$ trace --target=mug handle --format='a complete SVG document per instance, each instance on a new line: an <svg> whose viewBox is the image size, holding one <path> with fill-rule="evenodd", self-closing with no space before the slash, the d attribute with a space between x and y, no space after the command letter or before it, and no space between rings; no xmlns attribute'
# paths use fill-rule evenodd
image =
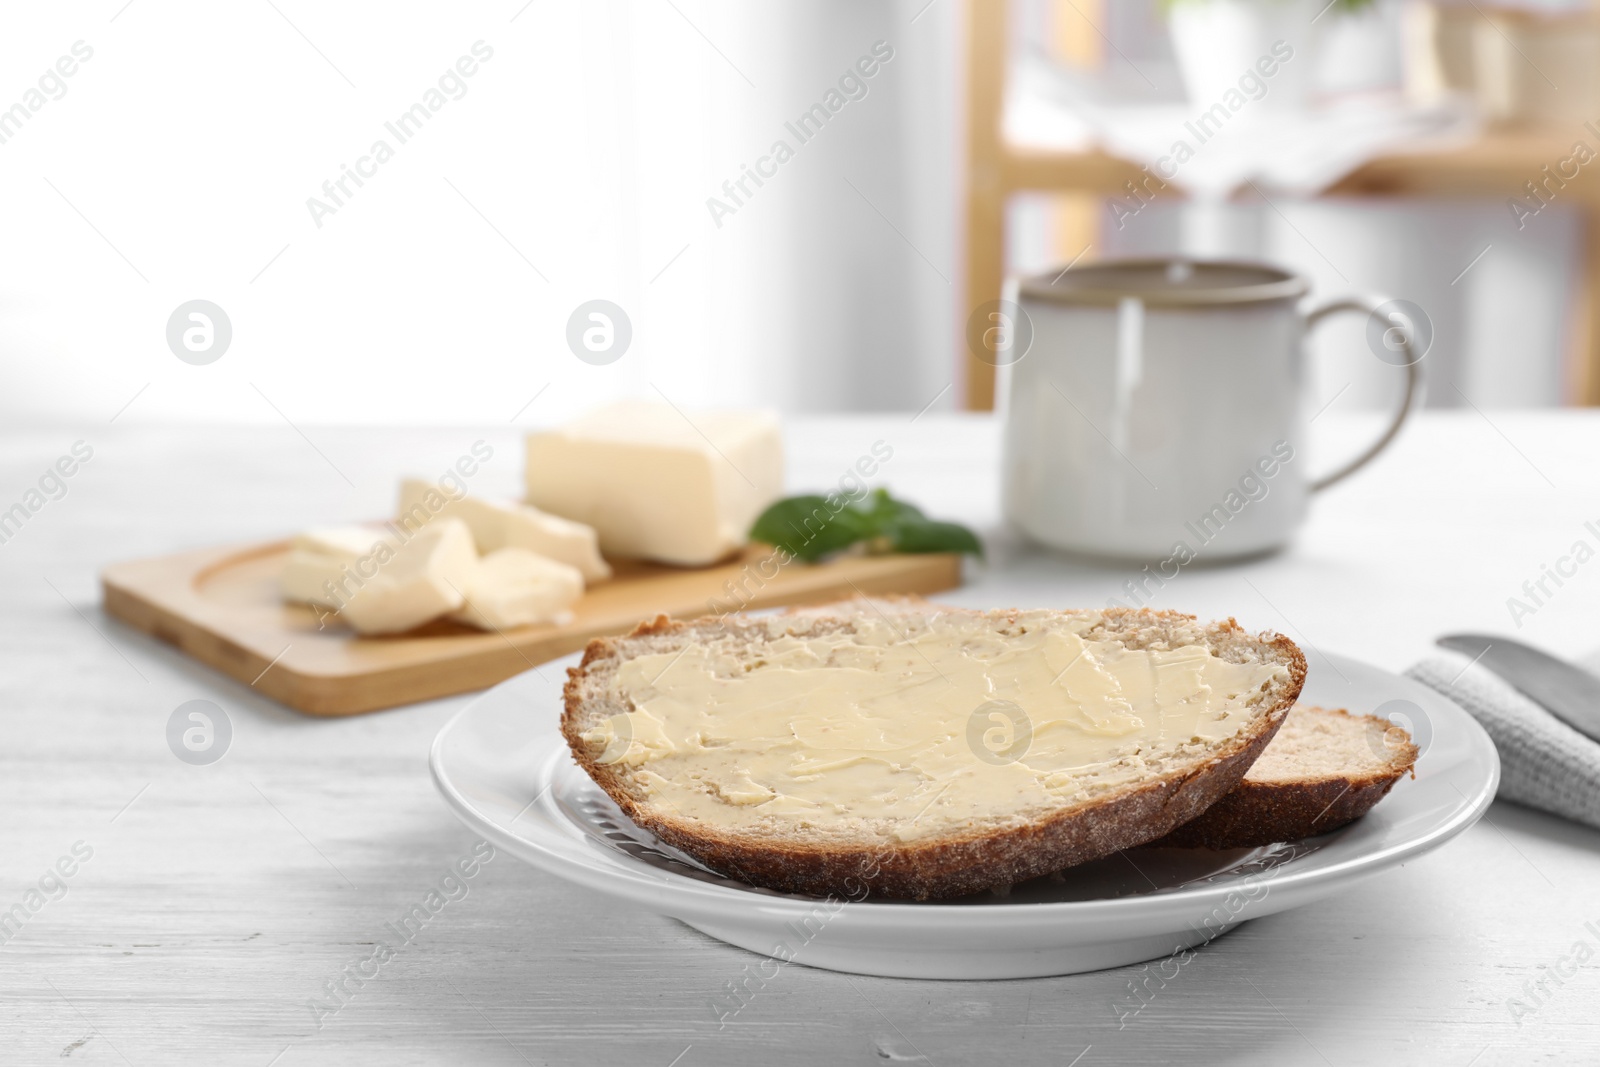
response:
<svg viewBox="0 0 1600 1067"><path fill-rule="evenodd" d="M1396 436L1409 415L1421 378L1420 362L1421 356L1415 349L1414 339L1408 331L1401 331L1399 344L1407 357L1405 389L1398 411L1378 440L1345 466L1312 482L1310 488L1312 492L1321 491L1343 480L1373 460ZM1327 317L1342 312L1356 312L1369 317L1375 315L1380 307L1389 301L1384 296L1341 297L1308 313L1306 327L1308 333Z"/></svg>

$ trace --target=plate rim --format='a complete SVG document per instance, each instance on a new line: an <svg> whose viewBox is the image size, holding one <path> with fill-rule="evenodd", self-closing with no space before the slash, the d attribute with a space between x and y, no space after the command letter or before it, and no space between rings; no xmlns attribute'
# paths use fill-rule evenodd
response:
<svg viewBox="0 0 1600 1067"><path fill-rule="evenodd" d="M478 810L456 787L443 767L443 751L456 727L500 690L512 687L536 672L527 670L477 695L443 725L429 746L429 774L447 805L465 825L547 873L610 895L637 901L639 890L653 895L642 903L661 914L705 914L725 917L729 905L799 915L840 897L773 893L756 896L740 888L703 882L665 871L659 878L627 864L614 870L579 864L539 841L518 834ZM1217 902L1238 890L1239 881L1233 879L1158 892L1091 900L1026 902L988 908L934 901L873 900L864 912L878 924L892 926L956 920L999 927L1051 918L1081 921L1127 917L1143 912ZM1501 773L1499 754L1481 724L1446 695L1428 689L1429 695L1448 706L1465 727L1471 744L1488 756L1488 774L1457 812L1419 837L1308 869L1287 869L1301 858L1291 858L1270 877L1277 895L1326 883L1344 884L1373 875L1437 848L1467 830L1482 817L1496 796ZM1320 657L1334 664L1353 666L1417 686L1423 683L1350 657L1322 652ZM520 853L525 850L547 857L550 863L536 863ZM541 666L557 666L572 655ZM845 908L836 918L857 909Z"/></svg>

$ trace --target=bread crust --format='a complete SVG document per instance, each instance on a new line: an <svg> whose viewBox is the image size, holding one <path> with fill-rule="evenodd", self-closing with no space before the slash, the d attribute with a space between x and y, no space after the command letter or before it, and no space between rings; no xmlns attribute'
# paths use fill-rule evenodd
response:
<svg viewBox="0 0 1600 1067"><path fill-rule="evenodd" d="M1152 843L1148 847L1210 848L1220 850L1257 847L1324 834L1353 822L1370 811L1405 773L1413 773L1418 750L1405 730L1375 716L1352 714L1344 709L1304 708L1319 715L1336 715L1361 720L1384 731L1387 740L1397 731L1405 738L1400 743L1388 742L1394 750L1385 765L1353 776L1334 772L1313 778L1275 782L1252 781L1247 774L1236 788L1192 820Z"/></svg>
<svg viewBox="0 0 1600 1067"><path fill-rule="evenodd" d="M621 661L624 643L635 639L678 635L704 626L765 625L761 620L740 623L717 619L674 621L663 614L641 624L627 637L591 640L579 667L568 670L561 727L576 762L636 824L727 876L757 886L798 894L925 899L949 897L1005 886L1085 862L1158 838L1191 820L1233 790L1274 735L1303 686L1307 663L1299 648L1285 635L1266 633L1252 637L1232 619L1198 628L1203 641L1214 653L1248 652L1286 667L1290 678L1268 697L1256 721L1191 765L1130 785L1025 824L981 828L910 841L842 843L711 828L649 806L641 792L609 765L601 765L581 735L598 715L587 705L586 690L599 674ZM1196 617L1166 610L1110 609L1097 614L1109 636L1139 640L1136 634L1154 628L1193 632ZM1016 621L1022 611L979 613L937 607L939 611Z"/></svg>

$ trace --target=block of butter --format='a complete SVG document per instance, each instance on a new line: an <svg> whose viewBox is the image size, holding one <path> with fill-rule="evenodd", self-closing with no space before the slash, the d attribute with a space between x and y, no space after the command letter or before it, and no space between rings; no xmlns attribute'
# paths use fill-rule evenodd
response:
<svg viewBox="0 0 1600 1067"><path fill-rule="evenodd" d="M596 533L591 527L518 503L463 496L452 498L440 487L423 479L407 478L401 484L397 522L403 529L416 530L431 519L443 516L458 518L468 524L480 553L487 554L509 547L522 548L578 569L586 583L609 579L611 570L600 555Z"/></svg>
<svg viewBox="0 0 1600 1067"><path fill-rule="evenodd" d="M309 530L292 538L289 558L280 576L280 592L285 599L316 604L335 609L341 606L345 595L338 591L343 586L349 588L348 570L370 569L380 551L391 554L398 543L389 531L353 525Z"/></svg>
<svg viewBox="0 0 1600 1067"><path fill-rule="evenodd" d="M465 589L472 580L479 562L472 535L464 522L450 517L430 523L399 546L390 557L378 564L370 577L363 577L340 609L340 617L360 634L401 632L462 607Z"/></svg>
<svg viewBox="0 0 1600 1067"><path fill-rule="evenodd" d="M451 615L452 619L486 630L501 630L533 624L560 621L583 593L584 581L577 569L522 548L506 547L483 556L464 589L465 604Z"/></svg>
<svg viewBox="0 0 1600 1067"><path fill-rule="evenodd" d="M722 559L746 543L749 527L764 508L782 494L784 461L777 417L768 413L724 411L683 414L670 405L630 401L602 408L558 430L530 434L527 443L527 502L535 507L595 528L601 549L609 556L640 558L681 565L704 565Z"/></svg>

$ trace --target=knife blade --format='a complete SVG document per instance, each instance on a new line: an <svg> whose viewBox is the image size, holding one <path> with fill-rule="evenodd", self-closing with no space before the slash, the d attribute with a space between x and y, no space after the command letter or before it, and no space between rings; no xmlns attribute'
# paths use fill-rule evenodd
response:
<svg viewBox="0 0 1600 1067"><path fill-rule="evenodd" d="M1477 634L1451 634L1436 639L1439 646L1473 656L1480 663L1565 723L1593 740L1600 741L1600 678L1567 662L1526 644L1505 637Z"/></svg>

